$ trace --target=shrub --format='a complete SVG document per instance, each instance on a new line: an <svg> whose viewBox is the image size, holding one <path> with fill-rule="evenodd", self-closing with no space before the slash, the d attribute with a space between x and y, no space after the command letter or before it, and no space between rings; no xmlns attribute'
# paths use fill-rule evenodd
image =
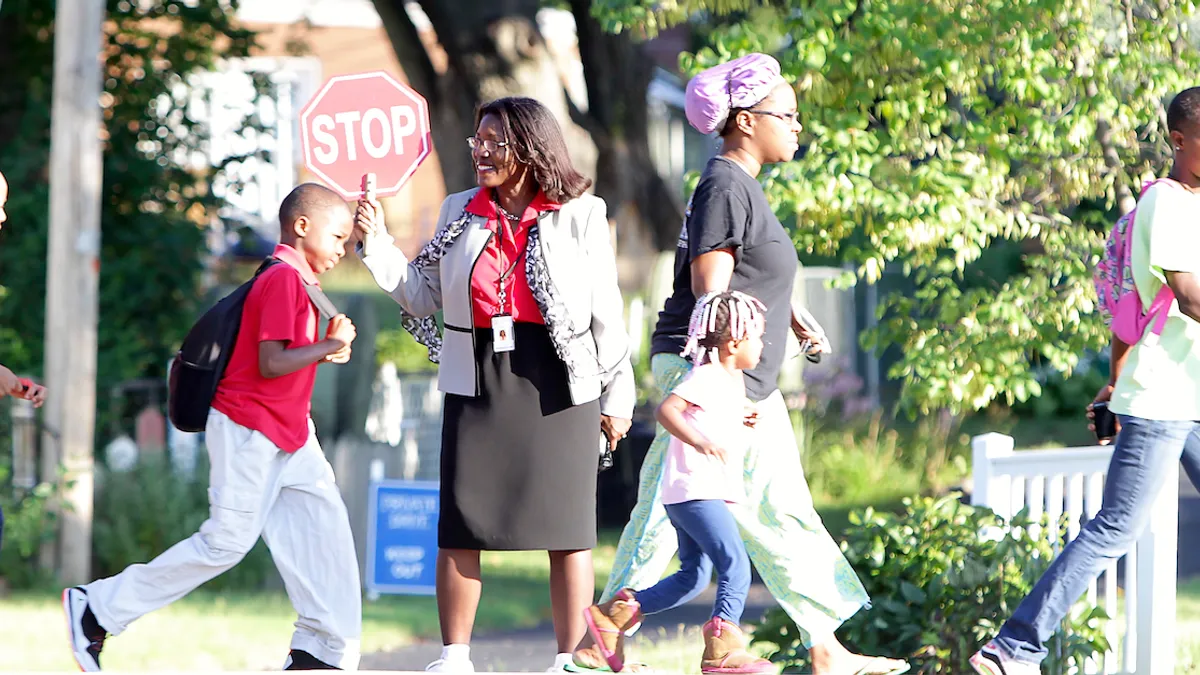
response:
<svg viewBox="0 0 1200 675"><path fill-rule="evenodd" d="M1089 352L1082 355L1079 363L1071 374L1065 374L1045 365L1034 369L1035 379L1040 385L1040 394L1025 401L1014 403L1010 408L1019 416L1045 419L1080 418L1086 405L1092 401L1097 392L1109 379L1108 350L1098 353Z"/></svg>
<svg viewBox="0 0 1200 675"><path fill-rule="evenodd" d="M961 417L944 411L912 421L886 412L864 394L862 379L842 369L825 370L805 369L805 392L789 398L789 407L807 481L817 503L867 504L921 492L939 492L966 473L969 438L961 432Z"/></svg>
<svg viewBox="0 0 1200 675"><path fill-rule="evenodd" d="M406 373L436 372L437 365L428 360L428 350L418 343L408 332L401 328L379 330L377 334L375 343L377 364L391 362L395 364L398 371Z"/></svg>
<svg viewBox="0 0 1200 675"><path fill-rule="evenodd" d="M207 156L208 128L199 114L210 107L185 86L193 75L217 69L221 58L249 57L254 46L254 32L237 25L236 3L222 0L158 0L147 2L109 3L100 55L106 75L97 105L104 104L103 187L95 197L101 218L97 339L98 429L106 429L108 385L131 379L164 377L164 366L195 318L208 226L225 203L212 187L223 180L224 170L197 170L191 158ZM0 364L34 375L42 371L49 229L49 176L55 4L49 0L11 0L0 4L0 112L0 164L12 189L7 209L10 224L0 234Z"/></svg>
<svg viewBox="0 0 1200 675"><path fill-rule="evenodd" d="M906 499L903 514L882 514L870 509L853 513L842 547L871 597L874 605L849 619L842 627L840 638L859 652L909 655L915 673L971 673L967 660L977 647L993 636L1048 566L1055 553L1047 535L1048 521L1032 521L1024 511L1006 523L988 509L961 504L959 494L938 498ZM1049 644L1051 655L1042 672L1065 672L1066 663L1078 663L1109 647L1103 632L1107 617L1101 608L1092 608L1078 602L1062 631ZM771 646L774 660L794 672L796 667L808 667L806 650L800 645L794 623L778 608L767 614L755 630L754 641ZM1060 538L1065 531L1065 521L1058 525Z"/></svg>
<svg viewBox="0 0 1200 675"><path fill-rule="evenodd" d="M13 589L28 589L50 583L51 575L40 570L38 561L39 551L43 543L53 540L56 534L57 521L54 513L49 510L49 505L56 497L56 482L45 482L32 486L13 486L14 439L20 437L36 437L37 429L14 425L12 397L2 397L0 401L0 507L4 517L3 540L0 544L0 578L7 587Z"/></svg>
<svg viewBox="0 0 1200 675"><path fill-rule="evenodd" d="M55 497L54 486L48 483L39 484L31 490L19 492L12 489L9 479L10 475L8 468L0 465L0 485L4 486L0 499L0 508L4 515L3 541L0 545L0 577L9 588L26 589L39 586L50 581L49 575L40 570L37 559L38 553L42 544L53 539L56 533L57 521L53 513L48 512L48 503Z"/></svg>

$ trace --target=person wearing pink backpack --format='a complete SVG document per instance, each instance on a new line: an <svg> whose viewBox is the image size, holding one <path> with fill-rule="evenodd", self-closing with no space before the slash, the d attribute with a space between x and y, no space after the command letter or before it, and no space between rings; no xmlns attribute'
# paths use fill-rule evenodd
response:
<svg viewBox="0 0 1200 675"><path fill-rule="evenodd" d="M1196 221L1200 208L1200 86L1180 92L1168 106L1168 128L1175 158L1168 179L1154 182L1143 194L1134 217L1125 225L1128 245L1126 255L1133 285L1116 283L1113 313L1115 383L1111 393L1110 409L1119 416L1120 425L1104 491L1102 508L1073 541L1068 544L995 637L971 658L971 665L980 675L1037 675L1047 652L1046 645L1071 607L1110 560L1124 556L1147 525L1153 500L1195 433L1200 430L1200 227ZM1130 345L1123 364L1120 346Z"/></svg>

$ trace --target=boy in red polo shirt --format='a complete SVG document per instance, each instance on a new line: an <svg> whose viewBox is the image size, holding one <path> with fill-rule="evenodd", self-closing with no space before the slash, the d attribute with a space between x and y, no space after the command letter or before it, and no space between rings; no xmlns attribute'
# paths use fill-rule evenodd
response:
<svg viewBox="0 0 1200 675"><path fill-rule="evenodd" d="M284 263L271 266L258 277L247 297L235 346L212 403L205 433L210 459L210 517L195 534L145 564L133 564L118 575L64 591L63 598L75 658L84 671L100 671L99 655L107 634L118 635L135 619L173 602L238 563L262 535L269 548L299 617L285 669L357 668L361 627L361 601L357 559L348 517L331 468L318 443L309 413L317 363L346 363L356 333L348 318L340 314L330 321L325 339L319 339L317 312L304 288L339 263L353 226L350 208L335 192L314 184L304 184L293 190L280 207L281 241L273 255Z"/></svg>

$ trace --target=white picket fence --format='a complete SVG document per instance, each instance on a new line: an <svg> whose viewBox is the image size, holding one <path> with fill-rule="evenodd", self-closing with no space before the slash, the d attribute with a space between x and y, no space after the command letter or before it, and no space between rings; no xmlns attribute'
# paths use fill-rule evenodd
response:
<svg viewBox="0 0 1200 675"><path fill-rule="evenodd" d="M1111 652L1087 671L1107 674L1172 675L1175 662L1176 580L1178 521L1178 467L1172 470L1154 504L1150 524L1125 559L1124 602L1118 603L1117 560L1111 561L1099 579L1091 584L1086 597L1093 606L1101 602L1110 617L1117 617L1119 604L1125 616L1123 637L1117 621L1108 622L1108 640L1117 653ZM989 507L1003 517L1011 517L1027 506L1035 519L1046 513L1056 522L1065 512L1068 518L1068 540L1076 538L1082 526L1099 511L1112 447L1100 446L1014 452L1013 438L992 432L972 440L974 491L971 503Z"/></svg>

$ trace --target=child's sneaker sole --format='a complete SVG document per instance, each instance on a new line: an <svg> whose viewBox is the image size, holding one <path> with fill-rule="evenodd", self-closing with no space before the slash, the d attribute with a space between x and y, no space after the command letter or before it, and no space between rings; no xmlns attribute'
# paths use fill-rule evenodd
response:
<svg viewBox="0 0 1200 675"><path fill-rule="evenodd" d="M969 664L978 675L1040 675L1041 671L1039 666L1011 661L1006 662L993 648L989 650L990 642L974 654L969 660Z"/></svg>
<svg viewBox="0 0 1200 675"><path fill-rule="evenodd" d="M994 662L984 656L981 651L975 653L969 660L969 664L978 675L1005 675L1003 668L1000 664Z"/></svg>

